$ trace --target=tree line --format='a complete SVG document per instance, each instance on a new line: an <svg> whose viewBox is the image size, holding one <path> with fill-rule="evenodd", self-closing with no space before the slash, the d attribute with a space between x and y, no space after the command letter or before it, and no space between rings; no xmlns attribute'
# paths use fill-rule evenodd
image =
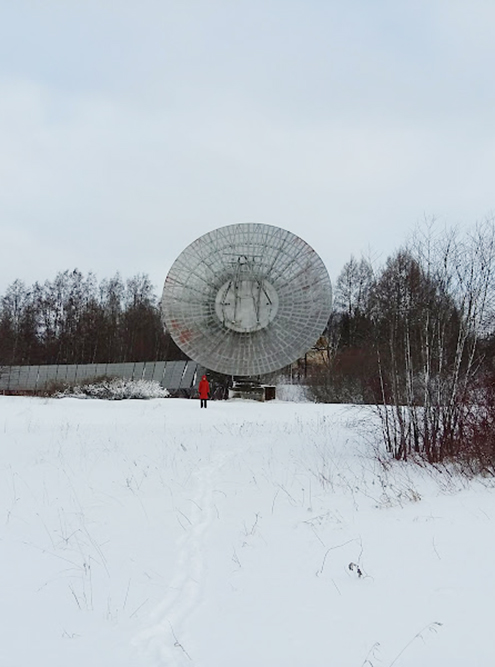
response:
<svg viewBox="0 0 495 667"><path fill-rule="evenodd" d="M147 274L139 274L125 281L118 273L112 278L98 281L94 274L83 275L78 269L58 273L54 279L28 286L16 279L0 299L0 365L52 364L75 364L185 359L184 355L165 331L161 319L158 299Z"/></svg>
<svg viewBox="0 0 495 667"><path fill-rule="evenodd" d="M419 455L432 462L462 457L482 469L495 471L495 222L487 221L465 235L450 231L437 232L431 224L418 229L413 238L378 267L365 258L348 260L335 283L334 308L325 332L312 355L304 382L309 384L315 400L372 404L377 408L387 449L397 460ZM54 280L27 286L17 279L0 299L0 365L95 363L164 360L186 358L163 328L158 299L148 277L143 273L125 281L118 275L98 282L95 276L75 270L59 273Z"/></svg>
<svg viewBox="0 0 495 667"><path fill-rule="evenodd" d="M383 436L389 451L395 458L404 459L417 454L432 462L465 456L469 462L495 471L495 393L494 355L495 351L495 223L488 220L465 235L450 230L438 234L430 224L418 229L409 243L395 253L378 269L368 260L351 258L344 267L335 284L335 307L325 336L320 342L320 363L312 365L310 381L317 400L370 403L376 406L381 420Z"/></svg>

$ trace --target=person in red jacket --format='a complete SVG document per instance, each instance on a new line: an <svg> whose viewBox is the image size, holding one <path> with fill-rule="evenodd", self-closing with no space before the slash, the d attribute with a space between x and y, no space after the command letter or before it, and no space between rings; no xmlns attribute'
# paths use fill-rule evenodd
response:
<svg viewBox="0 0 495 667"><path fill-rule="evenodd" d="M207 401L210 389L209 383L207 379L206 375L203 375L199 385L200 408L207 408Z"/></svg>

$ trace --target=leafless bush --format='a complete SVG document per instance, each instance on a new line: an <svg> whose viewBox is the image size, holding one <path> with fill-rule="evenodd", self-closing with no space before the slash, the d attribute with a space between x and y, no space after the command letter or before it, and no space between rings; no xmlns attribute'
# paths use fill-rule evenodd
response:
<svg viewBox="0 0 495 667"><path fill-rule="evenodd" d="M463 468L470 473L495 476L495 373L492 372L480 378L475 388L472 392L471 399L465 408L460 426L460 436L457 443L456 458Z"/></svg>

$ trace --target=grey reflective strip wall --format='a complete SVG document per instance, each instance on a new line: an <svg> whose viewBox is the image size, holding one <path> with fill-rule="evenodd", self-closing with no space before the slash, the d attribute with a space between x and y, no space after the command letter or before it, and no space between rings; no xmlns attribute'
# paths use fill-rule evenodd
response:
<svg viewBox="0 0 495 667"><path fill-rule="evenodd" d="M51 382L66 382L72 384L104 376L119 377L136 380L145 379L151 379L160 383L162 387L172 390L192 388L198 368L197 362L191 361L152 362L120 363L77 365L14 366L6 366L0 367L0 391L32 391L44 389Z"/></svg>

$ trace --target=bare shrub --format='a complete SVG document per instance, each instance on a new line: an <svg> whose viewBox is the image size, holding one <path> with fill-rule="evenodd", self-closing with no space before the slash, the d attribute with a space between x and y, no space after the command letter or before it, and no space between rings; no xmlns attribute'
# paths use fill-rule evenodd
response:
<svg viewBox="0 0 495 667"><path fill-rule="evenodd" d="M495 475L495 371L481 377L472 393L471 400L465 408L462 421L460 425L460 437L458 443L457 458L463 467L473 474Z"/></svg>
<svg viewBox="0 0 495 667"><path fill-rule="evenodd" d="M474 451L469 440L476 433L476 440L486 439L493 426L488 419L482 419L483 409L478 405L480 396L486 397L486 389L480 389L477 378L484 366L480 343L486 338L493 321L495 246L495 227L493 221L480 226L467 238L461 239L453 233L441 238L435 238L430 229L418 236L412 246L389 262L375 288L376 310L376 345L380 386L380 393L376 405L381 420L383 438L389 452L397 459L406 459L414 452L432 463L467 456Z"/></svg>

